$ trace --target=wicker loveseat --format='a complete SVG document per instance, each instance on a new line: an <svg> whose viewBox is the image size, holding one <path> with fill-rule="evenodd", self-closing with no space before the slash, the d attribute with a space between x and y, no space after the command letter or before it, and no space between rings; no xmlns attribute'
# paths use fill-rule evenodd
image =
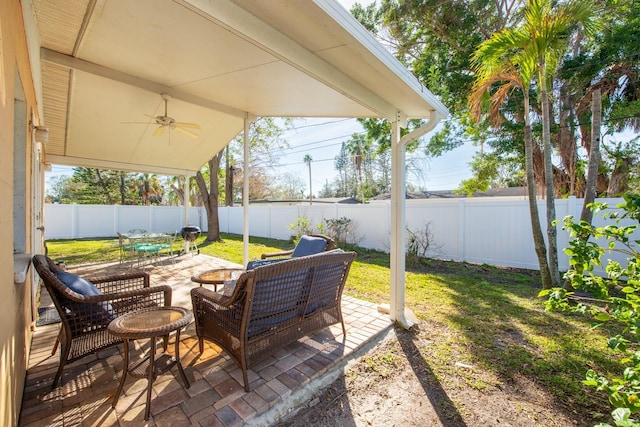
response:
<svg viewBox="0 0 640 427"><path fill-rule="evenodd" d="M341 296L351 264L356 256L354 252L331 251L315 255L296 258L262 266L242 273L236 282L231 295L225 295L203 287L193 288L191 294L197 332L201 353L204 339L211 340L227 352L242 371L245 391L249 391L247 370L269 355L300 338L335 323L341 323L343 331L346 335L341 309Z"/></svg>
<svg viewBox="0 0 640 427"><path fill-rule="evenodd" d="M49 294L54 303L62 323L56 346L60 344L60 363L53 382L52 389L58 384L64 365L68 362L79 359L106 347L118 344L123 341L108 333L107 325L117 316L146 307L159 306L170 306L172 290L168 285L150 287L149 274L142 272L100 278L89 282L58 268L51 259L43 255L35 255L33 259L33 263Z"/></svg>

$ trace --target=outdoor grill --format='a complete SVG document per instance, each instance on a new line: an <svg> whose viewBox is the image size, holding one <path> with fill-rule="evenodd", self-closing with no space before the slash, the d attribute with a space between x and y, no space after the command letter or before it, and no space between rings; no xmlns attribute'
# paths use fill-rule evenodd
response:
<svg viewBox="0 0 640 427"><path fill-rule="evenodd" d="M188 244L188 251L196 250L199 255L199 249L198 249L195 241L199 237L201 233L201 229L198 227L193 225L189 225L183 227L180 231L181 236Z"/></svg>

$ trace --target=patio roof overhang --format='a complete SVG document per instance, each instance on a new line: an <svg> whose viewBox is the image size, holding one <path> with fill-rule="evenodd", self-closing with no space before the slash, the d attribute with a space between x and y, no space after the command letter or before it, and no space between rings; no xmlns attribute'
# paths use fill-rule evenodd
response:
<svg viewBox="0 0 640 427"><path fill-rule="evenodd" d="M407 326L404 314L404 146L406 138L400 139L400 130L411 117L429 120L416 137L434 128L438 121L448 116L448 110L426 88L335 0L32 0L23 7L33 11L41 45L30 56L42 66L35 71L34 80L41 83L40 115L50 134L45 146L45 161L51 163L174 175L191 175L243 130L246 138L249 122L255 117L338 117L385 118L393 123L392 171L393 175L391 249L391 318ZM200 124L196 139L174 131L155 137L156 124L123 124L127 122L148 122L165 112L161 94L172 95L167 114L178 121ZM248 201L245 197L245 260L248 260Z"/></svg>
<svg viewBox="0 0 640 427"><path fill-rule="evenodd" d="M46 145L46 161L52 163L178 175L194 173L243 129L245 116L296 117L376 117L396 121L397 117L410 118L429 118L434 111L441 118L447 116L447 109L340 5L332 0L276 0L264 1L242 0L32 0L41 42L40 53L44 125L49 128L49 139ZM196 139L174 131L153 137L157 125L127 124L123 122L151 122L147 116L163 115L165 109L160 93L172 94L168 115L181 122L193 122L201 126Z"/></svg>

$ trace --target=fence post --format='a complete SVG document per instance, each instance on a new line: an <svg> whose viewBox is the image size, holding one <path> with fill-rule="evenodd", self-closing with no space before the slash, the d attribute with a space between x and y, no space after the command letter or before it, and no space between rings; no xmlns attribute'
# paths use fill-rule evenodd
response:
<svg viewBox="0 0 640 427"><path fill-rule="evenodd" d="M116 236L119 230L119 205L115 204L114 203L112 213L113 211L113 227L114 227L112 235Z"/></svg>
<svg viewBox="0 0 640 427"><path fill-rule="evenodd" d="M272 238L272 209L273 207L271 203L269 203L268 206L268 234L269 238Z"/></svg>
<svg viewBox="0 0 640 427"><path fill-rule="evenodd" d="M575 196L569 196L568 199L567 214L570 215L575 218L579 218L579 216L576 210L577 204L577 200Z"/></svg>
<svg viewBox="0 0 640 427"><path fill-rule="evenodd" d="M465 220L465 199L460 199L458 202L458 246L459 244L458 253L458 259L461 263L465 261L465 243L466 239Z"/></svg>

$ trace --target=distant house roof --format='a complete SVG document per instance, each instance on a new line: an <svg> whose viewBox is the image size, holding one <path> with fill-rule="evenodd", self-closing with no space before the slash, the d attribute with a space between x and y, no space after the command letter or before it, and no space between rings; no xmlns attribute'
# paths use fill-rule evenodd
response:
<svg viewBox="0 0 640 427"><path fill-rule="evenodd" d="M527 195L526 188L524 187L509 187L507 188L502 188L490 189L485 192L477 192L472 195L472 197L522 197ZM466 198L467 196L455 193L453 190L441 190L437 191L407 192L406 199L422 199L445 198ZM373 201L390 200L390 193L384 193L369 200Z"/></svg>
<svg viewBox="0 0 640 427"><path fill-rule="evenodd" d="M285 204L290 205L309 204L309 199L281 199L277 200L271 199L263 199L261 200L254 200L250 201L250 204ZM358 204L362 202L352 197L347 197L345 198L314 198L311 203L326 204Z"/></svg>

